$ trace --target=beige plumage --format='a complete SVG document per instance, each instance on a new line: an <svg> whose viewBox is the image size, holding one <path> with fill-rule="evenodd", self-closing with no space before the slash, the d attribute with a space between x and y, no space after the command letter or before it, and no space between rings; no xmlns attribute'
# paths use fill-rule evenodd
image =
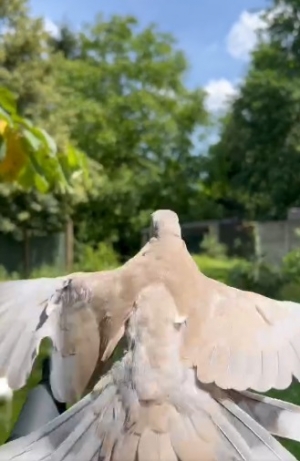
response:
<svg viewBox="0 0 300 461"><path fill-rule="evenodd" d="M18 461L73 460L138 461L295 460L269 433L300 441L300 410L297 406L259 396L246 390L265 391L271 388L283 389L289 386L293 376L300 379L300 309L296 303L275 301L256 294L243 292L209 279L200 273L183 242L177 215L169 210L160 210L152 215L152 238L137 255L118 270L87 274L73 274L63 278L0 283L0 376L5 375L14 390L25 383L42 337L50 336L53 343L51 384L57 400L73 402L95 384L104 370L103 365L125 333L128 340L128 349L122 360L114 365L96 385L92 391L63 415L30 436L8 444L0 449L0 461L11 461L16 455Z"/></svg>

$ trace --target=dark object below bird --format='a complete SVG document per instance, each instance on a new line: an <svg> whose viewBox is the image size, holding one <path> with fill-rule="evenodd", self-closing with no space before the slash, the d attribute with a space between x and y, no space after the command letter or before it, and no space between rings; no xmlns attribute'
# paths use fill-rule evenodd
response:
<svg viewBox="0 0 300 461"><path fill-rule="evenodd" d="M29 393L17 421L7 442L14 440L27 435L54 419L66 410L66 405L56 401L52 393L49 380L50 374L50 362L48 358L43 362L42 377L41 382L33 389Z"/></svg>

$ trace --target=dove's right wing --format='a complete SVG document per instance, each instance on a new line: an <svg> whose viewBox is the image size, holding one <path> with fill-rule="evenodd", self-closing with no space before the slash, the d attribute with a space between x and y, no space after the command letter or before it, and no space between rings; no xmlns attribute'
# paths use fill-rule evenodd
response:
<svg viewBox="0 0 300 461"><path fill-rule="evenodd" d="M82 394L95 368L98 359L100 343L98 320L92 305L93 291L97 278L101 281L102 273L94 274L73 274L67 277L55 278L46 278L5 282L0 283L0 377L6 377L11 388L15 390L24 386L38 352L41 341L48 336L52 342L51 367L51 387L56 399L65 402L73 402ZM93 282L89 285L89 276Z"/></svg>
<svg viewBox="0 0 300 461"><path fill-rule="evenodd" d="M207 278L200 274L202 279L201 291L202 295L195 303L195 307L187 321L186 341L183 353L184 358L189 358L196 368L199 380L203 383L213 383L224 389L233 389L243 391L249 389L260 392L266 392L272 388L285 389L291 384L293 376L300 380L300 304L286 301L277 301L255 293L239 290Z"/></svg>

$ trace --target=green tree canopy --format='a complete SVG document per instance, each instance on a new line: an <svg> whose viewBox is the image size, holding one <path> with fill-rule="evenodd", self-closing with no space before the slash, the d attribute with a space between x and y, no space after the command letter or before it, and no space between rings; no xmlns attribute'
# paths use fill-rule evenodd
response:
<svg viewBox="0 0 300 461"><path fill-rule="evenodd" d="M72 109L63 102L56 80L56 69L63 58L61 54L53 52L51 38L45 29L43 20L31 17L27 0L3 0L0 5L0 180L5 181L0 188L1 215L0 230L21 237L23 228L39 230L46 233L61 228L77 202L84 198L82 180L84 176L78 177L78 173L85 171L85 157L70 141L68 120L72 117ZM69 190L71 185L77 189Z"/></svg>
<svg viewBox="0 0 300 461"><path fill-rule="evenodd" d="M229 209L237 210L252 218L284 218L288 207L300 205L300 181L298 173L300 162L300 135L299 128L300 106L300 84L299 47L300 33L298 21L300 10L300 0L274 1L266 15L267 29L264 33L264 38L253 53L248 73L240 89L240 93L223 123L220 142L210 149L210 171L208 184L213 188L215 197Z"/></svg>
<svg viewBox="0 0 300 461"><path fill-rule="evenodd" d="M122 253L128 254L139 243L141 225L147 222L149 211L159 207L172 207L186 220L199 215L201 208L211 209L203 198L200 181L201 166L195 142L197 132L208 120L203 104L204 92L200 89L190 90L183 84L188 67L187 61L171 36L160 32L153 26L142 29L134 17L115 17L107 20L99 16L92 25L87 25L78 35L64 32L57 42L57 49L62 50L67 58L58 71L59 88L64 88L65 99L78 111L72 121L72 137L80 148L92 159L103 167L103 176L97 182L86 206L81 207L78 232L81 237L95 243L109 235Z"/></svg>

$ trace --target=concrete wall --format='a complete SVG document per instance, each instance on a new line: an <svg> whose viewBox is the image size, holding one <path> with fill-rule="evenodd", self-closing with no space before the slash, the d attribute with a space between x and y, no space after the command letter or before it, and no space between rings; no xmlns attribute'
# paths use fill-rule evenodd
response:
<svg viewBox="0 0 300 461"><path fill-rule="evenodd" d="M292 250L300 246L300 237L296 234L297 229L300 229L300 220L287 220L285 221L255 222L254 227L255 243L256 255L263 258L268 263L276 265L280 265L283 257Z"/></svg>
<svg viewBox="0 0 300 461"><path fill-rule="evenodd" d="M253 256L254 252L254 244L252 224L244 223L237 219L233 219L217 220L211 220L185 223L181 223L182 236L186 243L188 250L192 253L198 254L202 252L200 247L205 235L209 233L213 235L222 243L227 247L229 256L239 256L247 258ZM141 246L145 244L149 238L149 229L144 229L142 232Z"/></svg>

